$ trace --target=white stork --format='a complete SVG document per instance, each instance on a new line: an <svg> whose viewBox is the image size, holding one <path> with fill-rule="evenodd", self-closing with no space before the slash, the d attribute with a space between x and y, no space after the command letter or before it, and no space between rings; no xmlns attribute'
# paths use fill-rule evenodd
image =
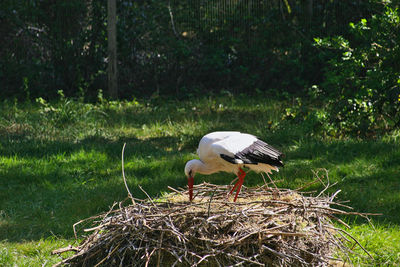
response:
<svg viewBox="0 0 400 267"><path fill-rule="evenodd" d="M230 131L223 131L219 132L213 132L206 135L201 139L197 151L200 160L194 159L187 162L185 168L185 173L188 178L189 197L191 202L193 198L193 186L195 173L210 174L221 171L234 173L238 175L238 180L230 192L229 196L236 188L237 190L234 200L235 202L240 191L246 174L241 168L245 167L257 172L271 173L271 170L279 171L277 167L283 167L283 163L281 159L284 155L279 151L265 142L250 134Z"/></svg>

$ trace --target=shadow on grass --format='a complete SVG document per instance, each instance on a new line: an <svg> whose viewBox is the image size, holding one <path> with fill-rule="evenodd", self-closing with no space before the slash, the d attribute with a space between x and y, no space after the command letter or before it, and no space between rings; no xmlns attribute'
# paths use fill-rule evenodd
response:
<svg viewBox="0 0 400 267"><path fill-rule="evenodd" d="M184 187L187 182L183 173L185 162L191 158L203 133L197 133L193 135L170 136L142 139L131 137L121 137L113 140L100 136L88 137L77 142L61 141L41 141L24 136L3 138L0 142L0 154L3 159L0 163L0 240L18 241L25 240L36 240L54 235L69 238L73 236L72 225L79 220L107 211L114 202L123 200L127 195L122 181L120 165L122 143L127 142L125 154L125 169L130 189L135 196L142 198L146 197L138 188L138 183L153 197L159 195L161 191L167 191L167 186ZM269 133L268 127L261 126L266 122L256 120L264 110L255 109L249 112L220 111L217 124L214 120L206 130L239 130L254 133L283 151L286 155L286 167L280 172L272 176L275 180L284 179L278 186L295 188L313 179L311 170L321 168L329 169L331 182L339 182L334 190L342 189L340 200L351 200L350 204L356 211L384 213L375 219L387 223L400 224L400 180L397 172L400 168L400 148L398 144L381 141L340 141L325 142L310 137L307 133L310 129L294 125L288 128ZM196 183L201 183L203 180L220 184L229 183L235 178L233 174L215 174L210 176L196 176ZM245 184L249 186L263 183L261 177L252 173L247 176ZM206 110L205 114L191 115L200 116L202 120L212 120L215 116ZM133 119L125 123L133 123L137 126L150 121ZM156 119L160 121L171 118L163 112ZM173 122L185 120L184 115L179 115ZM150 112L143 117L152 117Z"/></svg>
<svg viewBox="0 0 400 267"><path fill-rule="evenodd" d="M319 141L315 142L311 141L300 143L297 149L288 153L288 156L292 161L285 171L288 179L292 179L286 185L291 186L298 177L301 180L312 180L313 175L311 170L317 170L325 167L329 172L329 178L331 183L338 182L330 191L333 192L340 189L341 193L338 195L338 199L345 201L350 201L349 205L353 207L355 211L370 213L381 213L381 216L373 216L372 219L383 223L389 223L400 224L400 175L398 170L400 169L400 145L394 142L385 142L380 140L372 141L360 141L349 140L345 141L337 141L326 143ZM349 217L348 220L365 223L363 219L360 220ZM322 190L321 186L314 188L317 190Z"/></svg>
<svg viewBox="0 0 400 267"><path fill-rule="evenodd" d="M107 211L114 201L121 201L127 196L121 173L121 151L123 143L127 143L125 154L125 170L130 188L135 197L142 198L147 196L136 186L140 184L150 195L155 196L163 190L167 190L167 186L184 186L186 181L181 165L185 163L180 153L177 149L178 138L172 137L160 137L141 140L134 138L125 138L115 141L99 137L89 137L77 143L63 142L24 141L11 143L2 142L0 162L0 234L0 240L16 241L27 240L37 240L54 235L72 238L72 225L79 220Z"/></svg>

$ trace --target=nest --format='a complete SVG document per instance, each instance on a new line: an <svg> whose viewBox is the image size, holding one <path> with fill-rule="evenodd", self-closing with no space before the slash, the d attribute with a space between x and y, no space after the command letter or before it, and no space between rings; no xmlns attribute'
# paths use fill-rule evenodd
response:
<svg viewBox="0 0 400 267"><path fill-rule="evenodd" d="M116 203L109 212L89 219L92 227L84 230L92 233L77 247L71 246L54 251L53 253L60 254L66 251L74 251L76 253L56 265L85 266L234 266L240 265L251 266L330 266L335 255L347 255L351 247L360 244L341 228L335 227L333 221L345 224L334 215L341 214L360 214L339 209L347 206L332 201L337 193L330 196L322 194L313 197L295 190L271 188L265 185L260 187L250 188L243 187L236 203L227 198L228 187L204 183L193 187L197 194L192 204L188 200L187 190L170 188L173 192L158 200L151 199L141 200L131 198L133 204ZM75 225L82 225L83 220ZM332 208L333 204L340 208Z"/></svg>

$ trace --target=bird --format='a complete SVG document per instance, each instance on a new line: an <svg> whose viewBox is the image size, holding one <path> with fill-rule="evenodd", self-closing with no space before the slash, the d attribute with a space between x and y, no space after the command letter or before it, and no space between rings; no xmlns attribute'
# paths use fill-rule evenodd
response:
<svg viewBox="0 0 400 267"><path fill-rule="evenodd" d="M235 203L247 173L243 169L244 167L257 172L271 173L273 171L279 171L279 168L284 166L282 159L285 155L275 148L253 135L236 131L218 131L209 133L201 138L197 151L199 159L193 159L188 161L185 166L185 174L188 179L189 200L193 201L193 187L195 174L198 173L207 175L218 172L231 172L237 174L238 180L229 193L228 197L236 188Z"/></svg>

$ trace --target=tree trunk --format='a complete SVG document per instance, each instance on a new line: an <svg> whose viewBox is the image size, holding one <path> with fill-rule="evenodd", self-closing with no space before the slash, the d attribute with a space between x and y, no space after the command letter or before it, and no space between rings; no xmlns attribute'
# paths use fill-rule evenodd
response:
<svg viewBox="0 0 400 267"><path fill-rule="evenodd" d="M308 20L310 28L312 26L313 14L313 0L308 0L307 2L307 6Z"/></svg>
<svg viewBox="0 0 400 267"><path fill-rule="evenodd" d="M108 15L107 21L108 43L108 94L112 99L116 99L118 96L117 72L117 51L116 28L116 0L108 0L108 11L107 9Z"/></svg>

